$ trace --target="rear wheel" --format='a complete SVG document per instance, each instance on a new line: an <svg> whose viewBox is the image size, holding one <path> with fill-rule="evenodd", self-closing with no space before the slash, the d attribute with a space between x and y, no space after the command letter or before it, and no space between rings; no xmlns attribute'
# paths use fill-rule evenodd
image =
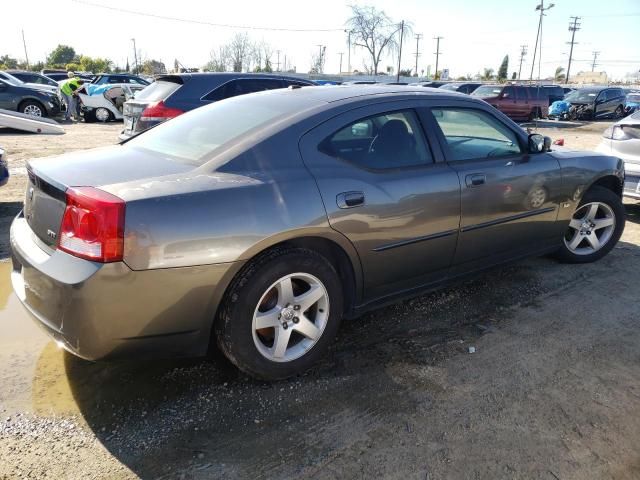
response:
<svg viewBox="0 0 640 480"><path fill-rule="evenodd" d="M591 188L584 196L573 216L563 239L563 244L557 255L560 260L569 263L587 263L595 261L605 256L616 244L624 230L625 220L624 208L621 200L615 193L608 189L596 186Z"/></svg>
<svg viewBox="0 0 640 480"><path fill-rule="evenodd" d="M101 122L107 122L111 120L112 120L112 113L107 109L102 107L98 107L94 112L94 116L96 121Z"/></svg>
<svg viewBox="0 0 640 480"><path fill-rule="evenodd" d="M215 327L218 345L227 358L241 370L255 377L268 380L282 379L303 372L319 359L329 346L337 331L343 309L343 297L341 283L334 267L322 256L311 250L296 248L280 248L269 252L252 262L232 283L222 305Z"/></svg>

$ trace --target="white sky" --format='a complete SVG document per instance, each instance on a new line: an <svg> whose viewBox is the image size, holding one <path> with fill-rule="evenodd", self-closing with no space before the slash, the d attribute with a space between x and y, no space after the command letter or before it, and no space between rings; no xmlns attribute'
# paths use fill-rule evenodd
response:
<svg viewBox="0 0 640 480"><path fill-rule="evenodd" d="M536 0L352 0L270 0L219 1L189 0L171 1L149 0L86 0L94 3L144 12L216 23L284 28L342 28L350 13L349 3L372 5L384 10L395 22L403 19L412 23L414 32L425 35L420 45L419 71L435 64L435 35L442 35L440 68L449 68L452 76L478 73L486 66L497 70L504 55L510 56L509 72L517 71L520 45L527 44L532 53L537 29ZM163 20L101 9L71 0L4 0L1 8L0 53L24 58L21 31L24 27L30 62L41 60L59 43L71 45L78 53L109 58L124 67L127 57L133 65L132 37L136 38L138 48L146 58L160 59L170 68L175 57L185 66L200 67L208 60L210 51L228 40L236 32L241 30ZM592 51L600 51L597 68L616 78L640 69L640 0L555 0L556 6L549 11L544 23L542 76L552 75L557 66L567 67L570 33L567 29L570 15L584 16L581 30L577 32L572 73L591 69ZM326 45L326 73L336 73L339 67L339 52L344 52L343 70L346 70L347 54L346 35L342 32L280 32L247 30L252 39L267 41L300 72L308 72L312 53L318 51L318 44ZM404 51L402 68L415 66L415 41L412 37ZM363 71L362 50L352 52L352 68ZM524 58L523 77L530 72L531 53ZM381 62L381 70L396 63L391 57Z"/></svg>

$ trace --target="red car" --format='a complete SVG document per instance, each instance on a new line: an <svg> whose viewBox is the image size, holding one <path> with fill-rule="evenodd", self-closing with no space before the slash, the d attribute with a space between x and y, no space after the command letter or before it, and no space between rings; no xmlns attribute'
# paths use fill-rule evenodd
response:
<svg viewBox="0 0 640 480"><path fill-rule="evenodd" d="M477 97L481 98L514 120L532 120L536 118L542 118L547 111L548 107L548 94L545 89L538 86L510 85L483 85L475 90L471 95Z"/></svg>

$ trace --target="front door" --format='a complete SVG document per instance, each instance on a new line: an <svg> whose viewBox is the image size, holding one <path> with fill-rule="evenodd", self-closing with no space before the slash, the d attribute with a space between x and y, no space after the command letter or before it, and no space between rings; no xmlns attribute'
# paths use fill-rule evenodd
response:
<svg viewBox="0 0 640 480"><path fill-rule="evenodd" d="M499 261L498 257L507 258L529 252L548 243L559 241L556 221L561 184L560 168L556 159L547 153L529 154L516 133L505 123L489 112L481 109L451 107L430 109L441 131L447 161L457 172L461 185L461 216L460 231L454 263L463 270L472 270Z"/></svg>
<svg viewBox="0 0 640 480"><path fill-rule="evenodd" d="M300 144L304 160L317 181L331 227L342 233L353 243L360 257L364 274L364 301L371 301L391 294L426 285L441 279L447 274L453 258L458 233L460 206L459 202L460 186L456 172L432 151L428 138L434 134L425 135L418 113L407 100L374 105L351 110L322 124L304 136Z"/></svg>

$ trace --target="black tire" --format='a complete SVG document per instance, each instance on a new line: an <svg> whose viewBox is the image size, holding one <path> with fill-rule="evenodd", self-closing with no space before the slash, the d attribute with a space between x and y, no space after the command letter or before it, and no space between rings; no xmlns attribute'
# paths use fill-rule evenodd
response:
<svg viewBox="0 0 640 480"><path fill-rule="evenodd" d="M563 240L561 248L557 251L555 256L561 261L567 263L589 263L597 261L609 253L614 247L618 241L624 229L625 223L625 210L621 199L617 194L606 188L598 186L594 186L584 195L579 205L577 210L583 205L594 202L599 202L604 203L610 207L613 212L615 219L615 227L613 233L607 243L598 250L591 254L585 255L580 255L573 252L569 249Z"/></svg>
<svg viewBox="0 0 640 480"><path fill-rule="evenodd" d="M277 248L267 252L254 260L240 272L232 282L225 296L217 317L214 330L219 348L231 362L244 372L256 378L267 380L277 380L287 378L303 372L313 365L325 352L335 337L343 312L343 292L340 279L333 265L322 256L311 250L300 248ZM329 298L329 314L323 332L317 341L308 351L298 358L285 362L272 361L261 354L254 341L253 332L253 316L260 300L270 286L283 277L293 273L304 273L312 275L322 282Z"/></svg>
<svg viewBox="0 0 640 480"><path fill-rule="evenodd" d="M32 100L26 100L20 104L18 110L20 113L32 115L36 117L47 118L47 112L43 105L39 102ZM42 115L35 115L26 112L33 109L39 109Z"/></svg>

